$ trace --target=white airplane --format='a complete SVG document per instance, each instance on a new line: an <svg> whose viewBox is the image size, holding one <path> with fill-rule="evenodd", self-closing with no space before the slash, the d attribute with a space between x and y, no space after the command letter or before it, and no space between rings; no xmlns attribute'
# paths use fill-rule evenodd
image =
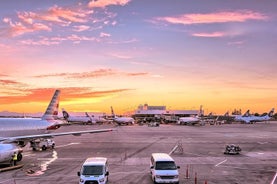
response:
<svg viewBox="0 0 277 184"><path fill-rule="evenodd" d="M91 130L79 131L65 132L55 133L51 133L52 130L58 129L61 125L66 124L62 121L56 119L58 114L59 100L60 90L56 90L53 96L51 101L48 106L46 111L42 117L43 118L0 118L0 163L9 162L13 153L16 152L18 155L18 161L22 161L22 148L29 142L40 139L44 139L51 138L55 136L72 135L76 136L87 133L96 133L112 131L112 129L105 129Z"/></svg>
<svg viewBox="0 0 277 184"><path fill-rule="evenodd" d="M66 110L62 109L63 116L66 121L69 122L80 122L85 124L88 123L94 124L99 123L103 123L108 121L104 118L100 116L96 117L92 115L89 115L86 111L85 114L87 116L73 116L69 115L69 114Z"/></svg>
<svg viewBox="0 0 277 184"><path fill-rule="evenodd" d="M184 125L194 125L200 122L202 120L197 116L195 117L183 117L179 118L179 121L178 119L177 124Z"/></svg>
<svg viewBox="0 0 277 184"><path fill-rule="evenodd" d="M118 125L122 125L125 124L130 125L128 124L133 125L134 123L134 119L131 117L119 117L114 114L113 108L111 105L112 120L118 124Z"/></svg>
<svg viewBox="0 0 277 184"><path fill-rule="evenodd" d="M177 120L177 124L182 125L194 125L201 122L202 121L201 117L203 114L202 106L201 104L200 109L198 115L194 117L180 117L178 121Z"/></svg>
<svg viewBox="0 0 277 184"><path fill-rule="evenodd" d="M258 116L250 115L249 110L242 116L236 116L235 119L237 121L239 121L247 123L252 123L257 122L266 121L270 120L274 113L274 108L272 108L266 115L262 116Z"/></svg>
<svg viewBox="0 0 277 184"><path fill-rule="evenodd" d="M73 116L69 115L69 114L66 110L62 109L62 113L64 118L67 122L78 122L86 124L87 123L96 124L96 122L92 117L87 114L89 113L85 112L85 115L87 116Z"/></svg>

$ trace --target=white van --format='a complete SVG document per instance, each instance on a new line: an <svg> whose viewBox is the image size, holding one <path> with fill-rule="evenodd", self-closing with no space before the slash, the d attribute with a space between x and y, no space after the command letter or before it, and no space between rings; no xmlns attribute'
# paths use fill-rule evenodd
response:
<svg viewBox="0 0 277 184"><path fill-rule="evenodd" d="M77 172L77 175L80 176L79 184L106 184L108 181L108 177L109 173L108 168L108 162L107 158L101 157L90 157L92 158L87 158L85 162L83 164L80 172Z"/></svg>
<svg viewBox="0 0 277 184"><path fill-rule="evenodd" d="M172 183L179 184L179 174L178 169L181 167L177 166L176 166L175 162L172 157L165 153L152 153L150 164L150 170L152 179L154 183Z"/></svg>

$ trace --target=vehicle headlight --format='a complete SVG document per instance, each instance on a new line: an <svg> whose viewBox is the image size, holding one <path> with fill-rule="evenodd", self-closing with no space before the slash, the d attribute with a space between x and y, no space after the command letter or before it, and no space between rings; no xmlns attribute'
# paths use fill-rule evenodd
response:
<svg viewBox="0 0 277 184"><path fill-rule="evenodd" d="M161 178L161 176L157 175L156 174L156 178Z"/></svg>
<svg viewBox="0 0 277 184"><path fill-rule="evenodd" d="M178 175L175 175L174 178L177 179L178 177Z"/></svg>
<svg viewBox="0 0 277 184"><path fill-rule="evenodd" d="M103 178L98 181L103 182L104 182L104 178Z"/></svg>
<svg viewBox="0 0 277 184"><path fill-rule="evenodd" d="M80 183L83 183L85 181L82 179L80 179Z"/></svg>

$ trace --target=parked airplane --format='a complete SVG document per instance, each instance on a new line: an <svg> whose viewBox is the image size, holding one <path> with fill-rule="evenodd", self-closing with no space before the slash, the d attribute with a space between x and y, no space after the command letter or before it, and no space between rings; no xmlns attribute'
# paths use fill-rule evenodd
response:
<svg viewBox="0 0 277 184"><path fill-rule="evenodd" d="M71 135L75 135L75 136L87 133L96 133L112 131L112 129L105 129L91 130L79 131L65 132L55 133L51 133L51 131L59 128L64 122L56 119L58 114L59 100L60 90L56 90L42 118L0 118L0 163L9 162L13 153L16 152L18 155L18 161L22 161L22 151L21 147L24 147L27 143L35 140L42 139L51 138L55 136Z"/></svg>
<svg viewBox="0 0 277 184"><path fill-rule="evenodd" d="M92 117L87 114L89 113L85 112L85 115L87 116L73 116L69 115L69 113L64 109L62 109L62 113L64 118L67 122L78 122L86 124L87 123L95 124L96 122Z"/></svg>
<svg viewBox="0 0 277 184"><path fill-rule="evenodd" d="M272 108L269 113L266 113L268 114L262 116L258 116L250 115L249 110L242 116L236 116L235 119L237 121L239 121L247 123L252 123L257 122L266 121L270 120L274 113L274 108Z"/></svg>
<svg viewBox="0 0 277 184"><path fill-rule="evenodd" d="M202 120L197 116L195 117L183 117L179 118L178 122L177 123L177 124L184 125L194 125L200 122Z"/></svg>
<svg viewBox="0 0 277 184"><path fill-rule="evenodd" d="M122 125L125 124L130 125L128 124L133 125L134 123L134 119L131 117L119 117L114 114L113 108L111 105L112 120L118 124L118 125Z"/></svg>
<svg viewBox="0 0 277 184"><path fill-rule="evenodd" d="M85 124L88 123L94 124L99 123L103 123L108 121L106 119L99 116L99 117L92 116L90 115L86 112L85 113L86 116L73 116L69 115L69 113L64 109L62 109L63 116L66 121L69 122L80 122Z"/></svg>
<svg viewBox="0 0 277 184"><path fill-rule="evenodd" d="M228 110L225 114L221 115L214 115L211 113L204 118L205 121L211 124L220 123L218 124L225 123L230 123L234 121L235 117L230 115L229 116L229 112Z"/></svg>
<svg viewBox="0 0 277 184"><path fill-rule="evenodd" d="M200 109L198 115L194 117L180 117L178 121L177 120L177 124L184 125L194 125L201 122L202 121L201 117L203 116L202 104L200 107Z"/></svg>

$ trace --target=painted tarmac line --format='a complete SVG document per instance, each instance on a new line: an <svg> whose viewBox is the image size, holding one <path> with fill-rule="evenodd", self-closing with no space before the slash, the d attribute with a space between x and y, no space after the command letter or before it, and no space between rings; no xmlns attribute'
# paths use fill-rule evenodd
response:
<svg viewBox="0 0 277 184"><path fill-rule="evenodd" d="M227 159L225 159L225 160L215 165L215 167L217 167L227 161Z"/></svg>
<svg viewBox="0 0 277 184"><path fill-rule="evenodd" d="M63 145L55 146L57 148L66 147L67 146L81 144L79 143L71 143Z"/></svg>
<svg viewBox="0 0 277 184"><path fill-rule="evenodd" d="M276 172L270 184L274 184L275 181L277 176L277 172Z"/></svg>

